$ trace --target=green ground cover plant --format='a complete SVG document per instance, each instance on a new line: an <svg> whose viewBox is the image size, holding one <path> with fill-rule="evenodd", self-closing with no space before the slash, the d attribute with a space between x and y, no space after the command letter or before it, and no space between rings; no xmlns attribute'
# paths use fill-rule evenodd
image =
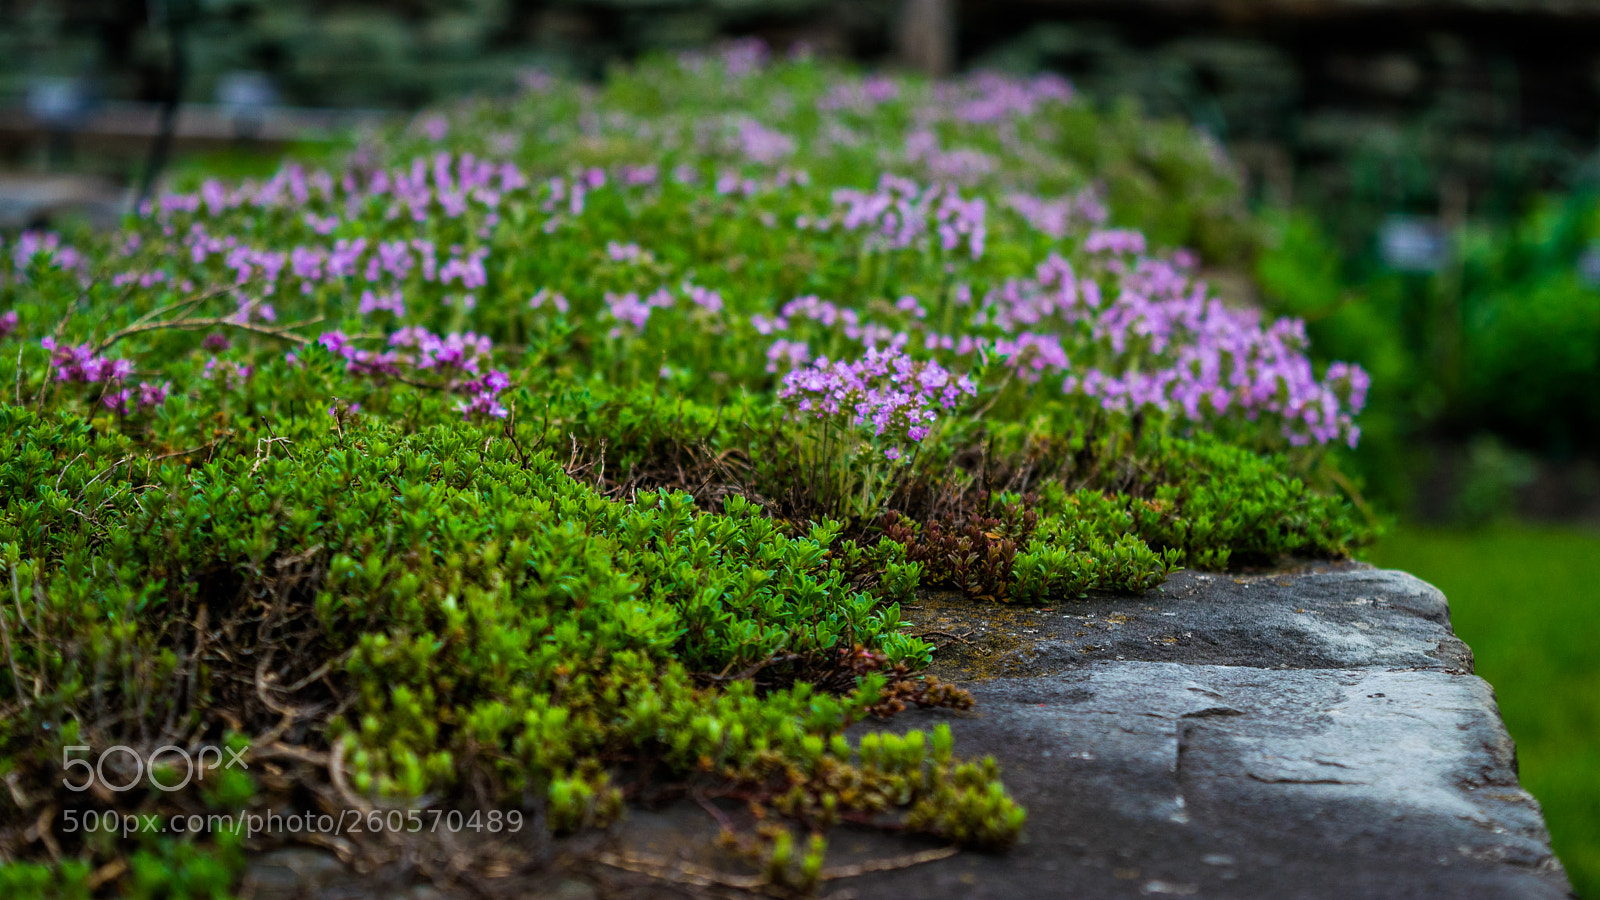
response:
<svg viewBox="0 0 1600 900"><path fill-rule="evenodd" d="M1040 603L1153 587L1177 566L1221 567L1346 554L1371 536L1365 518L1334 492L1338 447L1355 445L1368 376L1356 366L1310 363L1303 324L1225 305L1208 291L1184 242L1224 260L1246 239L1222 159L1179 128L1095 113L1063 81L978 75L942 83L855 73L742 45L621 70L600 87L530 73L521 95L430 112L317 165L288 164L264 181L204 180L161 195L112 236L19 235L0 260L0 576L10 602L0 604L0 770L12 790L0 827L0 883L24 893L222 896L236 883L247 851L295 837L211 826L198 835L64 831L67 815L449 809L518 822L474 845L481 863L512 844L602 826L661 791L741 804L762 823L729 831L772 891L808 892L826 878L826 832L838 822L925 832L963 847L1004 848L1026 822L991 761L963 759L945 731L847 741L848 724L915 705L970 705L965 692L921 675L933 648L900 626L898 605L923 587L951 587L983 600ZM253 761L182 792L158 751L225 746ZM349 850L376 864L409 858L422 878L459 879L417 834L358 840ZM75 752L102 763L92 778L62 776Z"/></svg>
<svg viewBox="0 0 1600 900"><path fill-rule="evenodd" d="M1378 564L1405 569L1439 586L1450 599L1453 627L1473 648L1477 673L1494 685L1508 729L1516 742L1522 782L1539 800L1550 828L1553 847L1566 868L1577 896L1600 895L1600 756L1594 737L1600 730L1600 670L1585 637L1593 620L1592 601L1600 554L1600 535L1589 529L1523 525L1508 525L1478 530L1400 527L1372 547L1371 559Z"/></svg>

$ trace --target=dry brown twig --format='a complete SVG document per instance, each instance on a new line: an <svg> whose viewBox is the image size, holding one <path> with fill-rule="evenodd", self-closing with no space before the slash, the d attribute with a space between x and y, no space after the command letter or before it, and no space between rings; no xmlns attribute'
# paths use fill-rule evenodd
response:
<svg viewBox="0 0 1600 900"><path fill-rule="evenodd" d="M238 320L231 317L214 317L170 320L129 326L112 334L102 342L101 347L108 347L123 338L136 334L166 329L193 330L204 328L232 328L286 340L302 345L311 343L313 339L294 333L291 329L306 327L320 323L324 318L318 317L281 326L265 326Z"/></svg>
<svg viewBox="0 0 1600 900"><path fill-rule="evenodd" d="M344 758L346 750L346 738L342 735L335 740L329 753L328 768L330 778L336 791L348 806L359 810L365 815L373 810L372 805L354 793L349 787L344 772Z"/></svg>
<svg viewBox="0 0 1600 900"><path fill-rule="evenodd" d="M128 326L110 335L101 341L94 351L97 356L102 353L124 337L134 334L163 314L177 310L188 310L210 299L235 292L242 285L224 285L200 293L175 303L153 309L141 316Z"/></svg>
<svg viewBox="0 0 1600 900"><path fill-rule="evenodd" d="M601 852L593 858L604 865L673 882L701 887L721 887L753 892L774 886L770 879L763 875L736 875L682 860L676 860L654 854ZM822 869L818 880L825 882L908 868L949 858L960 852L960 847L948 846L898 856L864 861L860 863Z"/></svg>
<svg viewBox="0 0 1600 900"><path fill-rule="evenodd" d="M945 643L938 645L937 649L941 649L949 644L958 642L962 644L971 645L975 642L968 639L972 634L971 630L960 636L947 631L939 630L927 630L913 636L923 639L931 637L943 637L948 639Z"/></svg>
<svg viewBox="0 0 1600 900"><path fill-rule="evenodd" d="M703 887L718 886L747 891L756 891L768 886L771 882L765 876L746 876L723 872L684 861L671 859L652 854L600 852L593 858L604 865L673 882Z"/></svg>
<svg viewBox="0 0 1600 900"><path fill-rule="evenodd" d="M952 845L898 856L866 861L845 866L824 868L819 877L824 881L844 879L879 872L903 869L952 857L960 853L960 848Z"/></svg>

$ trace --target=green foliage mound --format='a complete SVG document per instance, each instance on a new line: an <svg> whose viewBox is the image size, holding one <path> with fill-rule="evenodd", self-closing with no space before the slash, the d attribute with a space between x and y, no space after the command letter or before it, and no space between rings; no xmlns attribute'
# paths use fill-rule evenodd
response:
<svg viewBox="0 0 1600 900"><path fill-rule="evenodd" d="M792 539L740 497L728 497L724 515L701 513L684 494L648 493L618 504L573 479L545 455L523 462L507 440L484 445L476 429L450 421L409 433L374 419L343 424L323 415L285 419L250 452L202 452L211 460L153 466L110 481L108 471L134 463L128 442L75 421L7 407L2 422L21 450L0 476L12 500L1 541L7 567L36 615L16 622L12 689L21 706L8 716L6 754L37 785L56 780L55 759L36 757L38 734L56 731L62 744L94 743L90 730L120 709L133 709L167 736L209 731L208 713L278 722L253 741L259 759L272 759L296 724L319 719L357 794L416 798L472 788L477 801L498 806L532 793L548 797L542 814L555 831L603 823L620 812L621 795L600 763L624 765L647 757L676 770L762 783L776 795L813 788L819 768L851 768L853 749L838 739L843 728L893 697L881 668L927 661L928 645L897 632L897 609L881 601L910 593L918 571L890 541L864 551L825 522ZM948 752L879 772L850 769L862 786L845 811L927 806L954 766ZM975 819L932 815L933 831L980 843L1005 842L1020 823L1020 812L999 796ZM727 677L776 660L786 669L781 683ZM850 565L883 574L874 595L850 587ZM939 689L923 684L915 700L940 703ZM317 683L336 665L338 686ZM960 790L939 804L971 803Z"/></svg>
<svg viewBox="0 0 1600 900"><path fill-rule="evenodd" d="M69 245L52 235L22 234L0 260L0 436L0 581L12 595L0 608L0 763L13 803L0 818L0 883L22 892L216 896L232 889L247 851L302 836L214 818L197 835L81 824L290 810L398 814L407 827L348 845L374 865L443 853L404 813L469 811L497 825L473 845L483 861L516 843L604 825L666 785L712 803L736 798L769 824L732 834L773 890L811 890L824 878L825 833L837 822L925 832L961 845L1003 848L1025 822L990 760L962 760L946 731L847 740L848 724L914 706L967 706L966 693L921 675L932 648L901 626L898 605L920 588L953 588L979 599L1042 603L1154 587L1175 567L1268 564L1286 555L1340 556L1369 536L1349 504L1316 488L1335 475L1329 445L1354 441L1363 376L1348 367L1313 370L1296 322L1268 323L1212 299L1187 256L1113 225L1096 172L1148 165L1160 152L1083 167L1051 148L1086 147L1120 127L1084 110L1064 83L980 77L936 84L843 72L808 61L774 66L744 45L717 56L655 61L600 88L532 78L524 96L427 115L380 141L369 137L333 172L288 166L265 183L207 183L162 197L120 233ZM250 769L213 764L181 791L170 751L237 751ZM1227 181L1199 144L1169 154Z"/></svg>

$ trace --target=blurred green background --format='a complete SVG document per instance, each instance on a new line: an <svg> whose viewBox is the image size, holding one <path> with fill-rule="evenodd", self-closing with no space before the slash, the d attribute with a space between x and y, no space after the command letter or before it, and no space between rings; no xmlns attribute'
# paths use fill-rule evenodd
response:
<svg viewBox="0 0 1600 900"><path fill-rule="evenodd" d="M1379 565L1405 569L1441 588L1450 599L1454 629L1474 650L1478 674L1494 684L1503 717L1517 745L1523 783L1543 805L1556 853L1566 867L1579 897L1600 894L1600 776L1600 667L1596 666L1593 639L1595 585L1600 582L1600 530L1526 525L1503 525L1479 531L1406 526L1385 537L1371 555Z"/></svg>

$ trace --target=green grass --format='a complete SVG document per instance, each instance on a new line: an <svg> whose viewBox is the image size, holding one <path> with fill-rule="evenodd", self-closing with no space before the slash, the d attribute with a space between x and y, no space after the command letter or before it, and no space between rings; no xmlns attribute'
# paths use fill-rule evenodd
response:
<svg viewBox="0 0 1600 900"><path fill-rule="evenodd" d="M1600 898L1600 654L1594 645L1597 587L1600 583L1600 532L1569 528L1504 526L1467 532L1404 527L1387 537L1368 555L1375 564L1404 569L1440 587L1450 599L1455 630L1474 650L1478 673L1495 687L1505 722L1517 744L1523 783L1542 803L1555 847L1579 896Z"/></svg>

